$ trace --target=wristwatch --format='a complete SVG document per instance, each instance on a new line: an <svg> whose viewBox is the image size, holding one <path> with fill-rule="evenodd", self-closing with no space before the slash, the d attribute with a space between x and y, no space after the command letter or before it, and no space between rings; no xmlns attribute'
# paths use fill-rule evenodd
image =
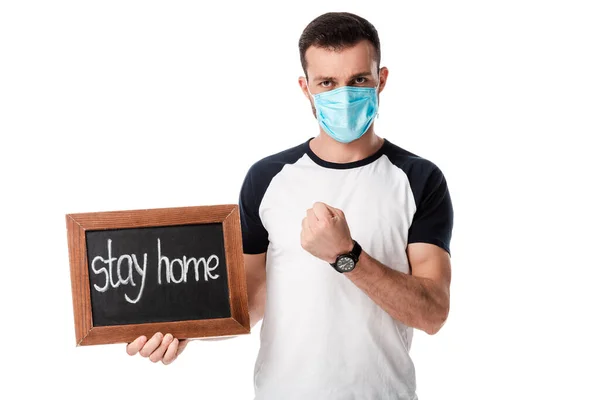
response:
<svg viewBox="0 0 600 400"><path fill-rule="evenodd" d="M330 264L335 270L341 273L349 272L353 270L357 263L362 250L361 246L354 240L353 241L354 245L352 249L349 253L345 253L338 255L336 261Z"/></svg>

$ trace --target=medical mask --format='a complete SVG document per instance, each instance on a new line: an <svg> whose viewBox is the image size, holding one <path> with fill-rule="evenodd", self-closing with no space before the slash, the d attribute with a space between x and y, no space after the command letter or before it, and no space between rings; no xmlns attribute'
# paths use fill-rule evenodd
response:
<svg viewBox="0 0 600 400"><path fill-rule="evenodd" d="M314 106L316 110L317 119L324 131L334 139L339 142L344 143L349 143L359 138L368 130L377 114L378 108L377 87L373 88L369 87L344 86L333 90L320 93L314 95L310 93L314 100Z"/></svg>

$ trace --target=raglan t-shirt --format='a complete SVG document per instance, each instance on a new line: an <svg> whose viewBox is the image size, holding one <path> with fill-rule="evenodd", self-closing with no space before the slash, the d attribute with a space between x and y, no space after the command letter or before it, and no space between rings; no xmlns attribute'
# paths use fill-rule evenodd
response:
<svg viewBox="0 0 600 400"><path fill-rule="evenodd" d="M409 353L414 329L391 317L349 279L326 262L302 249L300 237L303 218L315 202L323 202L344 212L352 237L371 256L388 267L407 274L411 273L406 251L408 244L416 242L432 243L449 252L453 218L453 207L444 175L435 164L384 139L383 144L375 153L361 160L347 163L332 163L319 158L310 148L312 137L304 143L261 159L249 168L241 188L239 202L244 254L266 253L266 304L260 335L260 346L254 370L255 400L285 400L417 399L415 369Z"/></svg>

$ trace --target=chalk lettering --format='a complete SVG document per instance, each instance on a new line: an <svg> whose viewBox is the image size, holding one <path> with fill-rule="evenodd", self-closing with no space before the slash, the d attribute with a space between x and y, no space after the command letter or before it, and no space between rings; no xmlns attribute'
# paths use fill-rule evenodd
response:
<svg viewBox="0 0 600 400"><path fill-rule="evenodd" d="M184 269L184 265L181 259L176 258L171 261L169 273L170 273L171 279L174 283L181 283L184 279L186 275L185 272L186 272ZM181 268L181 275L179 279L177 280L173 271L173 266L175 263L179 263Z"/></svg>
<svg viewBox="0 0 600 400"><path fill-rule="evenodd" d="M162 274L161 269L162 271L162 262L164 261L166 264L165 272L166 274L167 283L170 283L169 263L169 259L165 256L161 256L161 249L160 238L157 239L158 245L157 243L158 255L158 284L162 284L161 278Z"/></svg>
<svg viewBox="0 0 600 400"><path fill-rule="evenodd" d="M125 293L125 299L129 302L133 304L137 303L140 299L142 295L146 278L147 255L147 253L144 253L144 257L143 270L139 265L136 255L134 253L132 256L136 271L141 275L141 284L140 289L138 295L135 300L131 300Z"/></svg>
<svg viewBox="0 0 600 400"><path fill-rule="evenodd" d="M205 265L205 281L209 281L208 280L209 275L211 279L216 279L220 276L217 273L214 277L211 272L217 268L219 264L219 260L217 256L215 255L211 255L208 259L208 261ZM211 260L215 260L216 263L214 267L211 268L210 265Z"/></svg>
<svg viewBox="0 0 600 400"><path fill-rule="evenodd" d="M104 267L99 270L95 268L95 264L98 259L104 262L104 260L101 256L97 256L93 259L92 264L92 269L95 274L97 274L104 273L106 278L105 285L101 287L94 283L94 287L97 291L101 292L105 292L108 288L109 284L109 279L108 272Z"/></svg>
<svg viewBox="0 0 600 400"><path fill-rule="evenodd" d="M113 288L119 286L119 282L115 283L112 279L112 262L118 259L115 259L117 258L111 256L111 246L112 240L108 238L107 248L108 246L108 259L104 262L109 264L108 272L110 279L111 285Z"/></svg>
<svg viewBox="0 0 600 400"><path fill-rule="evenodd" d="M187 282L187 277L190 269L189 268L190 263L194 263L194 276L197 283L200 279L200 272L199 270L201 263L204 268L204 278L207 282L211 277L212 280L219 278L219 274L215 274L211 273L219 266L219 260L217 256L213 254L207 260L203 257L198 258L183 256L183 258L173 258L171 261L167 256L163 255L161 245L160 238L157 239L158 259L158 283L162 285L163 265L167 284L168 283L176 283ZM179 264L181 274L178 279L175 277L174 268L174 264ZM211 267L210 264L214 260L215 265Z"/></svg>
<svg viewBox="0 0 600 400"><path fill-rule="evenodd" d="M96 276L103 275L104 279L102 287L96 283L92 285L97 292L105 292L110 288L116 288L121 285L126 286L137 287L139 282L139 291L133 300L128 293L123 294L126 301L132 304L138 303L142 297L147 276L147 265L148 253L143 253L143 263L141 267L136 254L123 254L118 257L112 257L112 239L107 239L107 249L108 259L99 255L93 258L91 265L91 270ZM158 284L162 284L163 270L167 285L171 283L178 284L188 281L188 275L193 268L195 282L200 281L201 277L200 267L203 266L203 276L205 281L218 279L220 275L214 272L219 265L219 258L213 254L207 258L201 257L197 258L185 256L181 258L174 258L170 260L168 256L164 255L159 237L157 241L158 263ZM115 269L117 280L113 279L113 261L116 261ZM103 267L98 267L98 263L105 263Z"/></svg>
<svg viewBox="0 0 600 400"><path fill-rule="evenodd" d="M135 284L133 280L133 262L131 256L127 254L124 254L119 257L117 264L117 272L118 280L119 284L123 284L125 285L129 283L133 286L135 286ZM121 273L121 262L125 259L129 260L128 261L128 274L127 279L123 279Z"/></svg>
<svg viewBox="0 0 600 400"><path fill-rule="evenodd" d="M93 258L91 268L95 275L105 274L105 282L103 286L94 283L94 289L99 292L103 292L107 291L109 287L116 288L121 285L127 285L136 286L134 278L134 267L140 278L140 289L135 300L133 300L126 294L124 294L125 299L131 303L136 303L140 300L143 290L146 277L147 253L144 253L144 261L143 268L140 267L135 254L130 255L126 254L121 255L118 259L112 256L112 239L107 239L107 248L108 258L104 259L101 255ZM113 261L117 260L116 269L117 280L113 281ZM98 261L108 265L108 267L104 266L98 269L96 265ZM126 270L126 275L123 274L123 270Z"/></svg>

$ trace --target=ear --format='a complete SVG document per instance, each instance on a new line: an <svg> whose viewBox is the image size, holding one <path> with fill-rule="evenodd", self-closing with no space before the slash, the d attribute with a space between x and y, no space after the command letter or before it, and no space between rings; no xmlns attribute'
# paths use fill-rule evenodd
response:
<svg viewBox="0 0 600 400"><path fill-rule="evenodd" d="M387 81L389 70L388 71L387 67L381 67L379 73L379 86L378 93L381 93L385 86Z"/></svg>
<svg viewBox="0 0 600 400"><path fill-rule="evenodd" d="M311 97L308 91L307 84L308 86L307 79L305 76L300 76L298 79L298 83L306 98L310 100Z"/></svg>

